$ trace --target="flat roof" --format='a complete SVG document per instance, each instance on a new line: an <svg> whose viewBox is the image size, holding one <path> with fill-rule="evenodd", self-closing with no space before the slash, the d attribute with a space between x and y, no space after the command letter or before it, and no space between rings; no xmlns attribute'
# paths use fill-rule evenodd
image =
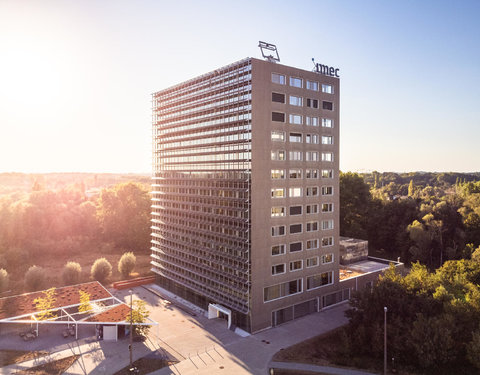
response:
<svg viewBox="0 0 480 375"><path fill-rule="evenodd" d="M80 297L79 290L88 293L91 302L109 298L114 298L108 290L97 281L79 284L71 286L56 288L54 296L55 302L51 309L59 309L67 306L80 305ZM34 300L45 296L44 291L40 291L22 294L8 297L0 298L0 320L32 314L40 312L35 304Z"/></svg>
<svg viewBox="0 0 480 375"><path fill-rule="evenodd" d="M130 312L130 308L124 304L120 304L122 305L117 305L110 308L100 313L85 319L85 321L92 322L123 322L127 320Z"/></svg>
<svg viewBox="0 0 480 375"><path fill-rule="evenodd" d="M402 263L395 261L384 259L372 257L368 257L368 260L363 260L349 264L343 265L341 264L339 268L340 276L339 274L340 281L359 276L369 273L374 272L383 271L389 268L392 262L395 266L401 265Z"/></svg>
<svg viewBox="0 0 480 375"><path fill-rule="evenodd" d="M387 264L375 261L369 260L364 260L366 261L362 261L356 262L351 264L344 268L352 269L350 270L355 271L362 273L366 273L378 271L382 270L387 269L389 268L389 264Z"/></svg>

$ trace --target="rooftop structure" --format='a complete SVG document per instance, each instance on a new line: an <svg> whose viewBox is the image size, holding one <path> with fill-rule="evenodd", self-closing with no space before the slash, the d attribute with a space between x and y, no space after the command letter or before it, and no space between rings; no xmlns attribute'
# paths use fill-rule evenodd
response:
<svg viewBox="0 0 480 375"><path fill-rule="evenodd" d="M0 324L36 324L38 333L38 324L72 324L77 328L79 324L88 325L96 325L100 324L107 325L125 325L130 324L129 318L130 310L129 306L114 296L97 281L52 289L53 291L51 308L44 310L40 309L36 300L40 298L46 298L46 291L40 291L13 296L0 298ZM82 304L80 297L81 292L88 294L88 302L89 308L85 311L80 308ZM132 323L136 325L156 325L159 324L149 318L147 323ZM46 312L50 312L49 317L43 318Z"/></svg>

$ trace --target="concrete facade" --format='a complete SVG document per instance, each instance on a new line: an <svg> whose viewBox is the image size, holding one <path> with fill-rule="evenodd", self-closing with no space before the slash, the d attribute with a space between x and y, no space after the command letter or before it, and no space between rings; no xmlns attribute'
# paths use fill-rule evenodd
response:
<svg viewBox="0 0 480 375"><path fill-rule="evenodd" d="M339 281L339 78L265 61L250 58L153 94L154 174L153 179L152 232L152 268L159 284L206 309L209 303L219 304L232 310L233 324L253 333L321 309L332 301L336 304Z"/></svg>

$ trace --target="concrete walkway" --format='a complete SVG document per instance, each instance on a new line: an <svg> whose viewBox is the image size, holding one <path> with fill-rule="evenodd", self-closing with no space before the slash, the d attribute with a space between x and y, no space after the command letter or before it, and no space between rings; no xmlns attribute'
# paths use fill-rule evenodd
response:
<svg viewBox="0 0 480 375"><path fill-rule="evenodd" d="M142 288L134 288L134 296L147 301L152 318L160 323L160 326L151 330L150 339L145 342L138 342L133 345L134 361L154 351L162 357L178 360L176 364L153 372L152 375L209 375L224 374L246 375L250 374L267 375L271 366L270 362L273 355L280 350L302 341L329 331L347 323L344 313L349 305L343 304L321 312L312 314L271 329L246 337L242 337L227 329L225 320L217 319L210 320L201 314L193 316L178 308L161 297ZM42 335L36 340L26 343L22 342L18 336L7 336L0 340L0 348L26 350L48 350L50 355L21 363L0 368L0 374L11 374L18 370L33 367L46 362L77 354L82 356L64 374L69 375L109 375L127 366L129 362L128 339L112 342L98 341L88 338L59 345L59 335L52 333L52 327L49 332ZM115 293L120 299L128 298L128 292L119 291ZM362 374L343 372L339 374Z"/></svg>
<svg viewBox="0 0 480 375"><path fill-rule="evenodd" d="M270 365L271 368L286 369L304 371L318 372L320 373L336 375L378 375L377 373L367 372L358 370L354 370L342 368L331 367L314 365L301 363L279 362L271 362Z"/></svg>

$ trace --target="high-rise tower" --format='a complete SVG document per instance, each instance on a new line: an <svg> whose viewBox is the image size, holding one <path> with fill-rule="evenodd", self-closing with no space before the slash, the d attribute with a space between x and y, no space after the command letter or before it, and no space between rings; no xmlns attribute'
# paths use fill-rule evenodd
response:
<svg viewBox="0 0 480 375"><path fill-rule="evenodd" d="M338 292L339 186L339 79L327 71L313 72L252 58L248 58L153 94L153 170L152 221L152 268L161 286L206 309L211 304L230 315L234 325L252 332L313 312L342 299Z"/></svg>

